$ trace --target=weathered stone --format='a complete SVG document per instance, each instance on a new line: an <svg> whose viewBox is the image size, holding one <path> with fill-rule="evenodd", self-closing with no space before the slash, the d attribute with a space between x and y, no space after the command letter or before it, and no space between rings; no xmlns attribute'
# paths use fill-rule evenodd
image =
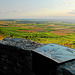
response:
<svg viewBox="0 0 75 75"><path fill-rule="evenodd" d="M46 45L39 48L37 48L33 50L32 51L33 61L32 65L33 63L33 68L34 72L38 74L39 75L47 75L45 74L50 75L75 75L75 49L74 49L67 47L56 44L51 43L51 44Z"/></svg>
<svg viewBox="0 0 75 75"><path fill-rule="evenodd" d="M0 40L0 75L2 73L4 75L4 74L7 75L5 74L15 75L13 74L20 75L33 75L32 68L32 55L31 50L36 48L42 46L42 44L37 43L34 42L26 39L16 38L10 38L8 37L2 40ZM40 46L37 45L39 44Z"/></svg>
<svg viewBox="0 0 75 75"><path fill-rule="evenodd" d="M21 38L9 38L9 37L5 38L6 39L0 40L0 43L5 45L11 45L11 46L15 46L19 48L21 48L25 50L28 49L29 50L30 49L31 50L46 45L41 43L41 44L33 41L31 41L27 39L21 39ZM31 49L30 48L31 47ZM29 49L28 49L29 48Z"/></svg>
<svg viewBox="0 0 75 75"><path fill-rule="evenodd" d="M32 62L31 51L29 51L25 50L25 51L16 47L9 46L1 44L0 45L0 59L1 57L0 64L0 71L4 73L5 74L10 74L11 73L25 75L31 75L32 73Z"/></svg>
<svg viewBox="0 0 75 75"><path fill-rule="evenodd" d="M57 67L57 75L75 75L75 60L70 60L72 61L66 62Z"/></svg>
<svg viewBox="0 0 75 75"><path fill-rule="evenodd" d="M14 74L19 75L33 75L37 74L38 75L75 75L75 61L74 59L66 62L62 63L63 61L60 62L61 64L58 63L58 64L54 61L51 60L53 59L50 59L41 55L37 53L32 51L31 53L31 49L32 50L37 50L35 49L45 45L47 44L42 44L41 42L41 44L37 42L31 41L26 39L14 38L10 38L8 37L2 40L0 40L0 74L3 73L3 74L7 74L14 75ZM75 52L72 48L72 52L69 48L66 48L68 52L73 53ZM47 52L44 48L44 53L46 54ZM56 56L57 54L59 55L62 53L57 53L55 52ZM51 52L55 50L53 48L52 51L49 52ZM33 71L36 73L34 74L33 74ZM57 47L54 48L57 49ZM73 56L75 56L74 53ZM52 44L51 46L53 46ZM33 55L31 54L33 53ZM32 68L33 65L33 69ZM33 56L33 59L32 58ZM33 64L32 62L33 61Z"/></svg>

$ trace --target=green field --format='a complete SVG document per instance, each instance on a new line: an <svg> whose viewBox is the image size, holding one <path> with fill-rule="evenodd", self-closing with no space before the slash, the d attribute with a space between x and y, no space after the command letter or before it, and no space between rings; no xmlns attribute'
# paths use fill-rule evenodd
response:
<svg viewBox="0 0 75 75"><path fill-rule="evenodd" d="M18 20L8 21L10 20L6 20L4 21L0 21L0 39L2 39L6 37L21 38L32 40L40 43L44 43L48 44L50 43L54 43L62 45L73 48L75 49L75 24L69 23L58 22L48 21L32 21Z"/></svg>

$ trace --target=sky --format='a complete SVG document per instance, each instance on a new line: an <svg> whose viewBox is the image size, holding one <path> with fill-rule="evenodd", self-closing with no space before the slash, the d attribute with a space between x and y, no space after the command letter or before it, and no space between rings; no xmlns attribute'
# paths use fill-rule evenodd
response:
<svg viewBox="0 0 75 75"><path fill-rule="evenodd" d="M75 19L75 0L0 0L0 19Z"/></svg>

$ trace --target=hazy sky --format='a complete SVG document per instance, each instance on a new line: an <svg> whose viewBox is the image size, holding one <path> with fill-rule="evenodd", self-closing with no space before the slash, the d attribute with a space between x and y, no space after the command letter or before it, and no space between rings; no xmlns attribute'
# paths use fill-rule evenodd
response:
<svg viewBox="0 0 75 75"><path fill-rule="evenodd" d="M75 0L0 0L0 19L11 19L9 18L18 19L22 19L20 18L25 19L32 19L30 18L35 19L75 19Z"/></svg>

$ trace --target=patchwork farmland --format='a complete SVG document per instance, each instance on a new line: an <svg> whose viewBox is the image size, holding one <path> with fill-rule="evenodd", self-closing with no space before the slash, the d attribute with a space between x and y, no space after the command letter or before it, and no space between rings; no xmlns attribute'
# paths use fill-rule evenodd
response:
<svg viewBox="0 0 75 75"><path fill-rule="evenodd" d="M62 45L73 48L75 49L75 24L73 23L60 22L46 21L36 21L22 20L0 20L0 40L4 39L6 37L21 38L32 40L40 43L44 43L48 44L50 43L54 43Z"/></svg>

